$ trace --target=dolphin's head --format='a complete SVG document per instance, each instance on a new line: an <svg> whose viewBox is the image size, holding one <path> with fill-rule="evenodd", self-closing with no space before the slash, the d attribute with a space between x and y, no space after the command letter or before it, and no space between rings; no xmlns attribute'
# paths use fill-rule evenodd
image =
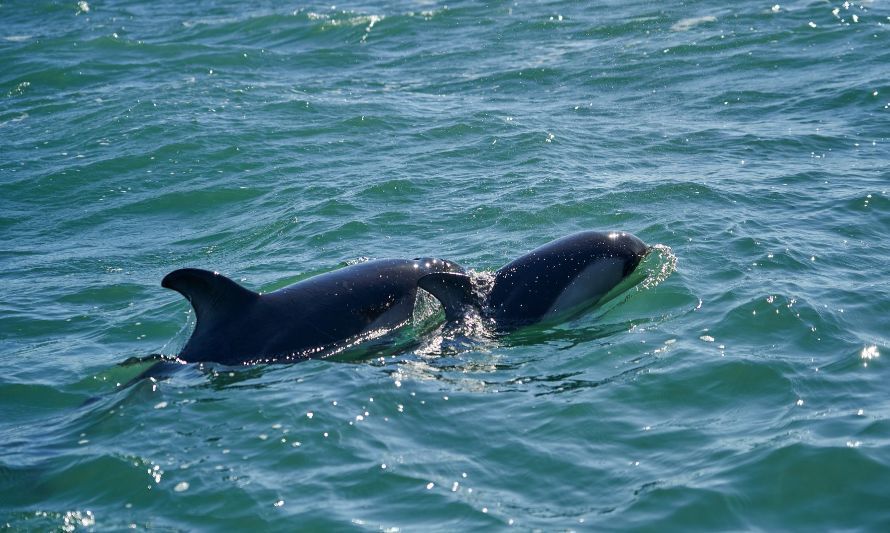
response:
<svg viewBox="0 0 890 533"><path fill-rule="evenodd" d="M613 247L613 256L621 258L623 262L623 273L622 277L626 277L632 273L652 247L647 246L644 242L632 234L624 232L613 232L607 234L611 247Z"/></svg>

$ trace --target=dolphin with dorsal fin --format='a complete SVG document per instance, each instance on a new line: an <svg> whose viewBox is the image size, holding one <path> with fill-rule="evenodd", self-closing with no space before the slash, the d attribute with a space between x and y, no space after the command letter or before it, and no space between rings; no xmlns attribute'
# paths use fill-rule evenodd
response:
<svg viewBox="0 0 890 533"><path fill-rule="evenodd" d="M558 320L593 306L632 273L649 249L640 239L629 233L585 231L552 241L507 264L496 272L490 290L481 290L475 286L471 277L464 272L443 272L427 274L418 281L419 286L437 298L444 307L447 320L451 323L460 322L470 311L488 320L496 331L507 331L535 323Z"/></svg>
<svg viewBox="0 0 890 533"><path fill-rule="evenodd" d="M432 273L464 272L460 266L440 259L422 258L411 260L392 259L368 261L316 276L267 294L255 293L218 273L189 267L174 271L163 277L161 285L181 293L194 307L197 320L194 332L177 357L186 362L214 362L231 365L259 362L283 362L330 355L332 350L370 335L391 331L407 323L413 314L419 278Z"/></svg>

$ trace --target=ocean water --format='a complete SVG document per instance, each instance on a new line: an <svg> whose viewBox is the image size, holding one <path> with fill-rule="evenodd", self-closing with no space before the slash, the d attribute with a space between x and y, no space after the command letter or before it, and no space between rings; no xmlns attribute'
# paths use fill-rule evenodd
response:
<svg viewBox="0 0 890 533"><path fill-rule="evenodd" d="M890 521L890 7L883 0L763 2L525 2L423 1L338 3L253 1L13 0L0 5L0 529L23 530L502 530L889 530ZM646 279L610 304L565 323L472 343L448 340L431 301L412 342L362 358L236 368L186 366L168 378L123 386L152 363L152 354L174 355L187 339L193 319L186 300L158 285L165 273L184 266L210 268L264 292L367 258L441 256L485 273L552 239L584 229L627 230L659 248L641 266Z"/></svg>

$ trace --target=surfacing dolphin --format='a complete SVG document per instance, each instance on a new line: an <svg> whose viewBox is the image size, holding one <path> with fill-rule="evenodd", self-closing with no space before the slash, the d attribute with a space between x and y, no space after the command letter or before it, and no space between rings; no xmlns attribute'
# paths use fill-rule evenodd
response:
<svg viewBox="0 0 890 533"><path fill-rule="evenodd" d="M450 323L459 322L471 311L475 311L498 331L507 331L538 322L558 320L593 306L634 271L649 249L641 240L629 233L585 231L552 241L516 259L496 272L490 290L480 292L467 274L459 272L444 272L428 274L419 280L419 286L432 294L441 302Z"/></svg>
<svg viewBox="0 0 890 533"><path fill-rule="evenodd" d="M217 273L199 269L187 268L170 272L162 281L162 286L178 291L190 301L197 318L195 329L178 357L185 362L214 362L231 365L265 362L284 362L328 355L347 344L394 330L408 322L413 312L419 279L432 273L463 272L459 265L439 259L422 258L411 260L392 259L368 261L316 276L267 294L254 292Z"/></svg>

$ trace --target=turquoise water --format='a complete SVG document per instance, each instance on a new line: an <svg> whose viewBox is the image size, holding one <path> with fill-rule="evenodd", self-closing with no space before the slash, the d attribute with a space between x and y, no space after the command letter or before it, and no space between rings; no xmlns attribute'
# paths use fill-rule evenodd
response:
<svg viewBox="0 0 890 533"><path fill-rule="evenodd" d="M94 1L0 3L0 408L0 529L316 530L887 530L890 526L890 334L890 10L884 2L796 1L788 4L699 2L366 2L347 4L212 1L182 2ZM585 229L626 230L661 248L642 265L648 278L609 305L554 328L534 328L486 342L456 342L442 336L441 315L422 319L417 341L359 362L325 361L231 369L187 367L165 380L123 385L151 364L137 358L178 352L190 333L187 301L158 285L164 274L183 265L219 270L255 290L269 290L366 258L441 256L487 272L554 238Z"/></svg>

